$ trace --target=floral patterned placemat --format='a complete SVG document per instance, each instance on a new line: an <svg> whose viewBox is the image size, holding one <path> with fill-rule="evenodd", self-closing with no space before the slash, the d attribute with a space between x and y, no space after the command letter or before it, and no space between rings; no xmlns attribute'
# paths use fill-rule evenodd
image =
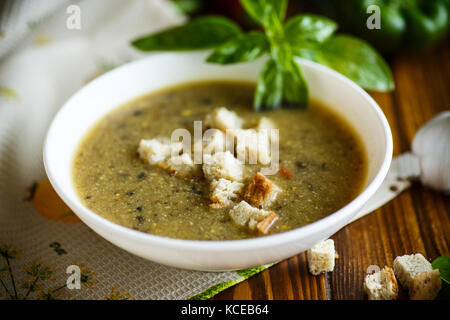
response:
<svg viewBox="0 0 450 320"><path fill-rule="evenodd" d="M38 17L25 13L18 16L24 19L14 22L24 24L29 29L19 47L9 48L8 53L0 61L0 295L4 299L205 299L263 270L266 266L248 270L215 273L190 271L165 266L142 259L112 245L85 226L57 196L46 177L42 160L42 147L46 132L53 116L64 102L77 90L93 78L116 66L141 57L127 43L138 35L160 29L185 20L166 0L102 0L86 1L68 1L50 17ZM69 28L68 19L79 12L80 28ZM16 28L3 28L1 35L5 37ZM21 10L28 10L26 3L32 1L25 1ZM79 281L79 288L76 284L75 275ZM19 28L22 38L23 28Z"/></svg>

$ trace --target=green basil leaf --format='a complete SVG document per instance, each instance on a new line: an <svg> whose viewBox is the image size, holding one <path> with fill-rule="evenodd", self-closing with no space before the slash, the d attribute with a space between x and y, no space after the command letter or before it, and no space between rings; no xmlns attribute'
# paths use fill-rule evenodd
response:
<svg viewBox="0 0 450 320"><path fill-rule="evenodd" d="M285 18L287 7L288 0L269 0L269 2L271 2L274 8L278 15L280 21L283 21Z"/></svg>
<svg viewBox="0 0 450 320"><path fill-rule="evenodd" d="M306 81L304 78L299 65L292 59L292 65L290 70L283 71L283 105L287 107L307 107L309 98L309 93Z"/></svg>
<svg viewBox="0 0 450 320"><path fill-rule="evenodd" d="M271 55L274 60L281 69L291 69L292 65L292 62L294 58L293 56L291 47L287 42L283 41L276 41L272 43L271 48Z"/></svg>
<svg viewBox="0 0 450 320"><path fill-rule="evenodd" d="M338 26L333 20L320 16L308 14L304 14L300 15L297 15L288 20L284 27L285 36L291 45L297 45L306 41L323 42L328 39L334 34L338 27Z"/></svg>
<svg viewBox="0 0 450 320"><path fill-rule="evenodd" d="M273 10L276 14L278 20L283 21L285 17L287 5L287 0L240 0L241 3L245 10L255 21L259 23L266 28L270 28L270 22L267 21L267 16L268 12Z"/></svg>
<svg viewBox="0 0 450 320"><path fill-rule="evenodd" d="M254 104L254 108L258 111L262 109L274 109L279 107L282 105L291 107L296 106L306 107L308 100L308 90L306 82L297 63L293 59L289 69L284 69L271 57L266 63L260 75L255 93Z"/></svg>
<svg viewBox="0 0 450 320"><path fill-rule="evenodd" d="M443 256L436 258L432 263L433 270L434 269L439 269L441 279L447 283L448 284L450 284L450 257Z"/></svg>
<svg viewBox="0 0 450 320"><path fill-rule="evenodd" d="M377 91L389 91L395 89L394 81L389 66L381 56L366 42L351 36L345 35L337 35L320 45L316 51L318 62L331 68L351 79L365 89Z"/></svg>
<svg viewBox="0 0 450 320"><path fill-rule="evenodd" d="M244 9L250 16L253 20L260 23L261 24L263 24L263 19L265 12L265 0L240 0L240 2Z"/></svg>
<svg viewBox="0 0 450 320"><path fill-rule="evenodd" d="M316 44L311 42L306 42L299 46L293 46L292 49L292 54L295 56L303 58L309 60L317 62L318 59L317 56L318 49Z"/></svg>
<svg viewBox="0 0 450 320"><path fill-rule="evenodd" d="M241 29L233 22L229 19L217 16L205 16L191 21L183 25L170 28L160 32L134 40L131 44L137 49L145 51L179 51L186 50L205 49L215 47L224 43L235 37L241 33Z"/></svg>
<svg viewBox="0 0 450 320"><path fill-rule="evenodd" d="M207 62L222 64L238 63L252 61L269 51L270 45L265 35L259 32L254 31L247 34L241 35L229 41L215 49L215 51L207 58Z"/></svg>
<svg viewBox="0 0 450 320"><path fill-rule="evenodd" d="M203 5L204 5L202 0L172 0L173 4L182 12L189 15L197 13L198 11L202 9Z"/></svg>
<svg viewBox="0 0 450 320"><path fill-rule="evenodd" d="M276 62L272 58L267 61L262 70L259 77L255 93L254 102L254 107L256 111L260 111L262 109L273 109L277 108L281 105L283 93L282 88L282 75L279 71Z"/></svg>

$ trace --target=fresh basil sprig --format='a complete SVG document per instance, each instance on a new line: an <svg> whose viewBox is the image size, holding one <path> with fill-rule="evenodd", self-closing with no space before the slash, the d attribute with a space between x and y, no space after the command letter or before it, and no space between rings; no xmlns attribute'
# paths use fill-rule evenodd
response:
<svg viewBox="0 0 450 320"><path fill-rule="evenodd" d="M207 49L216 47L242 34L241 29L232 21L226 18L218 16L205 16L201 18L193 20L183 25L170 28L160 32L134 40L131 44L136 48L143 51L181 51L201 49Z"/></svg>
<svg viewBox="0 0 450 320"><path fill-rule="evenodd" d="M313 42L321 43L327 40L335 33L339 26L333 21L320 16L312 15L297 15L287 21L284 27L285 34L287 39L292 46L296 47L308 44L308 43Z"/></svg>
<svg viewBox="0 0 450 320"><path fill-rule="evenodd" d="M252 61L266 54L269 56L260 74L254 97L254 110L273 109L281 106L304 107L308 105L308 87L301 70L294 58L299 57L311 60L327 66L341 73L366 89L378 91L394 90L394 82L389 67L382 57L368 44L364 41L348 35L334 35L339 26L333 21L319 15L302 14L293 17L283 24L286 12L287 0L239 0L247 12L262 28L265 32L253 31L245 33L233 22L227 18L216 16L207 16L195 19L185 24L137 39L131 43L135 48L145 51L177 51L215 48L207 59L209 63L225 64L240 63Z"/></svg>
<svg viewBox="0 0 450 320"><path fill-rule="evenodd" d="M222 64L226 64L246 62L254 60L266 53L269 52L270 45L265 35L260 32L253 31L246 34L240 35L228 41L216 48L216 50L207 58L207 62Z"/></svg>

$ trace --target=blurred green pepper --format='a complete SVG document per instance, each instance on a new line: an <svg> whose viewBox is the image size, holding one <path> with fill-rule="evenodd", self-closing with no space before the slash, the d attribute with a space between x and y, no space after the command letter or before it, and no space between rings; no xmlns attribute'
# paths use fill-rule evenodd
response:
<svg viewBox="0 0 450 320"><path fill-rule="evenodd" d="M385 54L390 54L398 51L411 50L422 50L431 47L443 39L447 32L449 24L449 17L448 0L346 0L344 1L333 1L329 2L334 8L337 20L339 21L344 30L354 33L370 42L380 51ZM376 13L367 10L371 5L375 5L379 7L380 20L381 24L380 29L369 29L367 26L367 21L370 16Z"/></svg>

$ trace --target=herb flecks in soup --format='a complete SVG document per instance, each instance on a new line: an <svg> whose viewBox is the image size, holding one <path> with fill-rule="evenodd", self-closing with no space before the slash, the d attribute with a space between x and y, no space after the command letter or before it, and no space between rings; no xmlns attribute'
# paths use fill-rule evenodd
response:
<svg viewBox="0 0 450 320"><path fill-rule="evenodd" d="M249 84L226 82L210 82L206 83L196 83L170 88L141 97L112 111L96 124L82 141L76 153L73 168L73 180L79 196L87 207L107 219L127 227L153 234L177 238L211 240L240 239L281 232L302 226L324 217L342 207L356 197L363 185L366 173L366 160L362 145L353 130L338 116L319 104L313 103L306 109L280 109L256 114L252 109L254 86ZM204 120L208 126L223 130L210 116L221 106L238 115L244 129L275 125L279 130L279 171L275 175L256 175L265 164L242 165L242 178L214 176L214 170L209 171L198 164L191 164L189 159L181 153L181 166L176 167L157 158L143 160L138 150L141 140L162 139L160 143L165 143L175 129L186 128L193 133L195 120ZM242 212L254 212L242 218Z"/></svg>

